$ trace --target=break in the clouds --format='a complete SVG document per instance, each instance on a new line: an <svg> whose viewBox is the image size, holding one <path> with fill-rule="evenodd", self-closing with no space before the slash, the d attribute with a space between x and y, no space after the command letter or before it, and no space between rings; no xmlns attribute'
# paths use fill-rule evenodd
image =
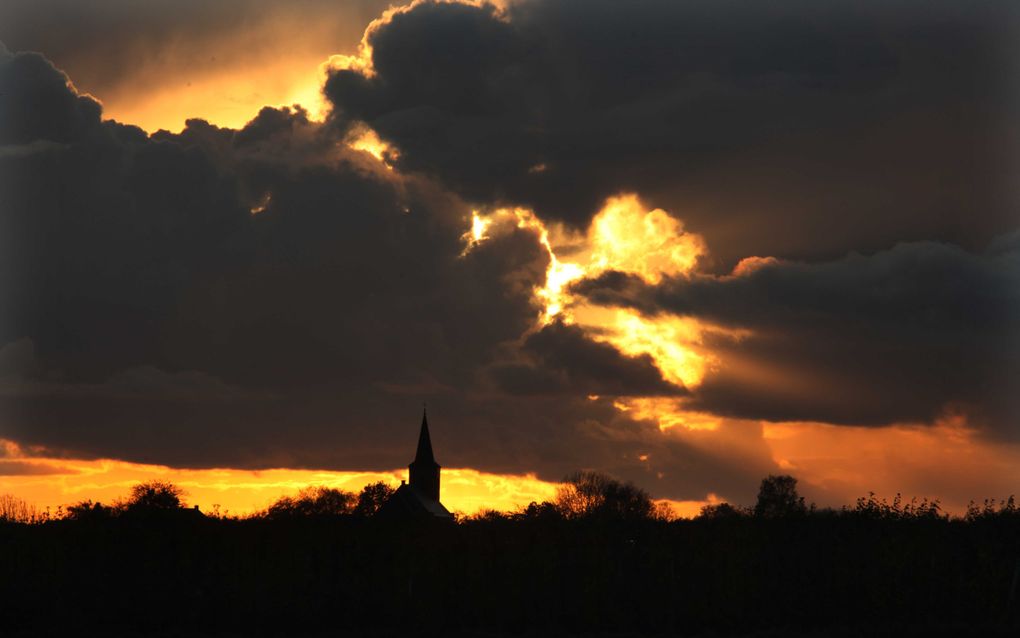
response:
<svg viewBox="0 0 1020 638"><path fill-rule="evenodd" d="M181 129L186 118L200 117L221 125L242 126L263 106L300 102L313 111L318 105L321 76L317 68L330 54L356 47L367 23L388 7L388 0L295 0L283 3L272 0L144 0L95 0L85 3L72 0L8 0L0 5L0 39L12 50L39 51L72 77L82 91L103 97L106 116L135 124L148 131Z"/></svg>
<svg viewBox="0 0 1020 638"><path fill-rule="evenodd" d="M1010 33L1016 17L1010 4L833 3L597 2L511 2L503 6L422 2L388 13L370 26L360 58L336 57L324 90L333 112L323 123L299 106L268 108L237 129L190 118L182 131L153 133L104 118L100 101L80 92L43 54L0 50L0 437L48 456L107 457L184 467L390 469L406 464L408 433L422 399L433 405L443 465L556 479L580 467L606 470L674 499L748 498L762 474L779 470L760 421L808 421L831 424L931 426L949 414L1001 439L1016 431L1018 275L1016 193L1006 182L1015 130ZM669 427L649 406L695 414L712 427ZM391 147L381 160L350 142L367 127Z"/></svg>

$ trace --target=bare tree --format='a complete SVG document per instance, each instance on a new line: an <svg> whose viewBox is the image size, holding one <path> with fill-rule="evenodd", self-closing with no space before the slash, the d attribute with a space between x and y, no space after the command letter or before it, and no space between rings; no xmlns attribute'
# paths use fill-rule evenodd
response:
<svg viewBox="0 0 1020 638"><path fill-rule="evenodd" d="M15 523L37 523L42 521L44 517L34 505L28 503L22 499L9 494L0 494L0 522Z"/></svg>

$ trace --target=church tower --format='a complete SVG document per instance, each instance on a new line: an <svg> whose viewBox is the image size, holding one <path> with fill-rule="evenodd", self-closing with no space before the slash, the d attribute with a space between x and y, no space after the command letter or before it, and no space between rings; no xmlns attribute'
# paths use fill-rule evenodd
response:
<svg viewBox="0 0 1020 638"><path fill-rule="evenodd" d="M409 466L409 480L402 483L376 513L376 517L383 519L407 521L422 520L434 520L453 521L454 517L439 500L440 490L440 465L436 462L434 457L426 415L423 411L416 456Z"/></svg>
<svg viewBox="0 0 1020 638"><path fill-rule="evenodd" d="M428 498L436 502L440 500L440 466L435 460L433 453L427 421L427 413L423 408L423 415L415 459L409 464L409 483L411 487L419 491Z"/></svg>

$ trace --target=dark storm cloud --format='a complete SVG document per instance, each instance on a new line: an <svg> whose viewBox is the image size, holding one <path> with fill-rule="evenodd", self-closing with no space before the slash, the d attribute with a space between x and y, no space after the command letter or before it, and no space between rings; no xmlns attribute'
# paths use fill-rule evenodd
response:
<svg viewBox="0 0 1020 638"><path fill-rule="evenodd" d="M750 253L813 258L838 256L851 249L881 248L903 239L943 239L974 247L1012 226L1017 194L1008 181L1015 138L1016 38L1018 19L1015 3L813 2L753 3L651 0L621 4L602 0L513 1L503 13L490 6L422 2L370 32L374 76L348 70L333 72L325 88L339 123L364 120L401 149L400 167L434 175L469 199L529 204L543 217L583 224L607 196L629 189L682 217L693 231L704 233L721 269Z"/></svg>
<svg viewBox="0 0 1020 638"><path fill-rule="evenodd" d="M716 338L710 347L720 358L722 367L692 394L692 406L719 414L779 421L801 420L874 425L901 422L933 422L947 408L969 412L974 423L990 426L1001 435L1020 435L1020 409L1014 389L1020 385L1020 230L996 239L984 252L973 254L951 245L928 242L905 243L871 255L852 254L836 261L819 263L767 262L740 276L698 276L668 281L655 288L617 273L579 284L578 290L594 302L634 307L651 314L662 312L694 317L729 328L748 329L754 334L742 339Z"/></svg>
<svg viewBox="0 0 1020 638"><path fill-rule="evenodd" d="M4 54L0 60L0 89L6 107L0 150L2 264L0 286L0 437L53 456L121 459L193 467L389 469L408 462L420 400L428 397L443 465L506 472L533 472L553 481L580 467L602 468L642 482L662 496L701 498L709 490L739 495L772 465L756 431L735 428L731 436L750 440L751 458L732 459L625 415L603 401L590 401L577 393L673 392L646 359L629 359L562 326L534 334L518 353L515 346L539 316L532 289L543 281L549 258L532 233L521 229L498 236L462 255L470 211L460 200L425 178L404 176L341 144L334 128L312 123L301 109L265 109L240 132L191 119L182 133L146 135L136 128L102 120L98 104L73 92L65 76L37 54ZM513 360L556 375L563 381L539 396L521 397L493 387L488 371Z"/></svg>
<svg viewBox="0 0 1020 638"><path fill-rule="evenodd" d="M5 99L0 100L0 144L12 146L22 145L39 140L55 143L65 143L81 139L98 128L102 107L93 99L68 90L67 79L63 74L54 72L50 63L42 55L18 55L13 61L0 65L0 81L6 90ZM0 44L0 58L10 57L10 53ZM15 99L29 95L32 99Z"/></svg>

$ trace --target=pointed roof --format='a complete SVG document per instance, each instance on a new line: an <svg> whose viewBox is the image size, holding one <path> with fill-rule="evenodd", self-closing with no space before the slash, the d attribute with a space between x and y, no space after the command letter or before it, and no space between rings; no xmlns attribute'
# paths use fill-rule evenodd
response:
<svg viewBox="0 0 1020 638"><path fill-rule="evenodd" d="M437 464L434 458L427 421L427 411L423 406L423 415L416 455L413 463L418 464L422 463L433 464Z"/></svg>

